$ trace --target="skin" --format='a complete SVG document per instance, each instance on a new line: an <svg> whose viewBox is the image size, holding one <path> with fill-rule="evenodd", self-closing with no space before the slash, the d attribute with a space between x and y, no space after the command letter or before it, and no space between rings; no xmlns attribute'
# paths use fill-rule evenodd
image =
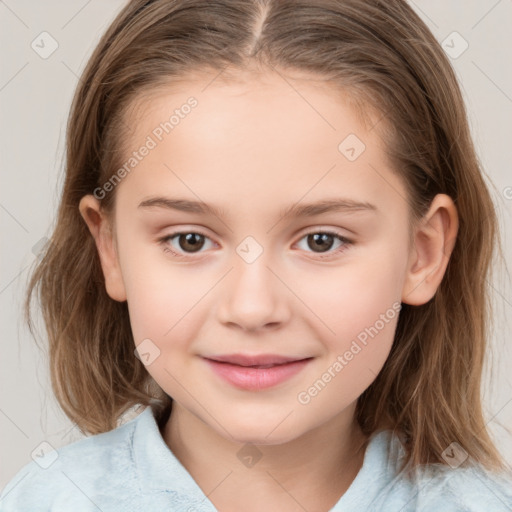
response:
<svg viewBox="0 0 512 512"><path fill-rule="evenodd" d="M205 79L147 97L127 114L127 123L135 129L126 144L127 154L141 146L154 128L193 95L199 103L117 186L114 219L108 219L94 195L84 196L79 209L96 242L109 295L116 301L127 301L136 346L148 337L161 353L146 369L174 401L172 413L162 432L164 440L219 511L269 511L329 510L347 490L361 467L367 442L353 418L357 399L376 377L389 355L398 318L396 314L308 404L300 403L297 397L319 379L365 328L370 327L397 302L420 305L430 300L441 282L458 229L457 212L452 200L444 194L436 196L427 214L415 227L410 245L405 185L389 166L377 131L363 126L344 95L311 80L267 74L255 79L228 84ZM242 352L315 358L301 372L277 386L259 391L240 390L218 378L200 356ZM309 218L279 216L283 207L337 196L373 204L377 211L328 212ZM224 209L223 216L181 212L159 207L139 208L139 202L155 196L200 200ZM352 163L337 148L348 134L355 134L367 147ZM342 252L335 252L344 242L329 237L325 253L305 235L328 229L351 241ZM235 250L247 236L253 237L264 252L249 264ZM177 232L198 232L207 235L196 253L181 236L162 242L158 240ZM253 467L246 467L236 454L248 442L263 455ZM183 255L175 257L166 248Z"/></svg>

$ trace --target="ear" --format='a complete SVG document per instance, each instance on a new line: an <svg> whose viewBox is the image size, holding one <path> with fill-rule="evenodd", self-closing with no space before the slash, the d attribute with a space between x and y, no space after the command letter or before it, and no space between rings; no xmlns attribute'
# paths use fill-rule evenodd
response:
<svg viewBox="0 0 512 512"><path fill-rule="evenodd" d="M87 225L95 241L105 279L106 291L111 298L117 301L122 302L126 300L126 293L118 258L117 251L111 225L105 214L101 209L99 201L92 195L87 195L82 198L79 204L79 209L80 213Z"/></svg>
<svg viewBox="0 0 512 512"><path fill-rule="evenodd" d="M435 294L442 280L455 244L458 230L458 214L452 199L447 194L438 194L434 198L428 211L415 228L413 235L413 244L408 263L407 273L402 292L402 302L412 305L422 305L429 301Z"/></svg>

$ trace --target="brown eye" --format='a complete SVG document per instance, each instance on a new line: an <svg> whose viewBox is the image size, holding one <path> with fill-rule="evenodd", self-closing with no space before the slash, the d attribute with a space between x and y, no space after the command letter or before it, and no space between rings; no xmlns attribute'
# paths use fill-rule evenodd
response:
<svg viewBox="0 0 512 512"><path fill-rule="evenodd" d="M184 256L184 255L197 253L201 251L205 245L205 241L210 239L208 237L200 233L194 232L177 232L164 237L160 241L164 246L164 250L172 253L177 256Z"/></svg>
<svg viewBox="0 0 512 512"><path fill-rule="evenodd" d="M334 236L328 233L316 233L307 235L307 240L308 246L312 248L316 252L324 252L329 250L332 246L334 242Z"/></svg>
<svg viewBox="0 0 512 512"><path fill-rule="evenodd" d="M320 259L330 257L346 250L349 246L353 245L353 242L335 232L325 231L317 231L308 233L300 240L299 245L302 240L305 240L305 245L301 247L304 251L316 253Z"/></svg>
<svg viewBox="0 0 512 512"><path fill-rule="evenodd" d="M180 248L186 252L196 252L201 249L204 244L204 236L197 233L189 233L185 234L178 234L178 244Z"/></svg>

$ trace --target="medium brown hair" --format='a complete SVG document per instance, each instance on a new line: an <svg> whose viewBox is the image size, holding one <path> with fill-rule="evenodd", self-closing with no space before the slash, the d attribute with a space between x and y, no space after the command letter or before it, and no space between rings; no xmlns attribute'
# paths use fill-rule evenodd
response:
<svg viewBox="0 0 512 512"><path fill-rule="evenodd" d="M470 135L464 102L453 69L435 37L404 0L153 0L132 0L122 9L96 47L82 75L73 100L67 128L66 176L56 223L49 245L30 280L25 304L27 320L31 329L30 298L37 289L48 333L52 386L65 413L85 432L95 434L115 428L122 414L136 404L168 406L173 402L154 381L134 353L134 344L126 302L116 302L108 296L95 244L78 210L79 200L107 182L122 163L124 142L130 129L125 122L126 110L147 94L202 72L216 72L220 79L237 79L237 73L258 69L304 72L331 83L348 93L366 120L371 112L380 114L373 125L384 142L391 164L406 185L412 220L423 217L436 193L448 194L456 203L460 227L446 272L434 297L423 306L402 305L391 353L378 376L358 399L357 420L366 436L386 427L401 435L406 447L406 462L414 466L430 463L446 464L440 454L456 440L475 462L492 469L503 469L503 462L488 433L482 411L480 388L490 324L490 299L486 285L499 236L495 211ZM115 189L101 201L105 213L113 210Z"/></svg>

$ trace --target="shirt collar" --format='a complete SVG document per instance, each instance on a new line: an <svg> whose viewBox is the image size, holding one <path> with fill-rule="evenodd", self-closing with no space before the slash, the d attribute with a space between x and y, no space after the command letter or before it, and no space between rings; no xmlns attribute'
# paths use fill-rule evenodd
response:
<svg viewBox="0 0 512 512"><path fill-rule="evenodd" d="M215 508L187 470L168 447L161 434L152 407L148 406L135 420L136 424L133 436L133 453L137 475L143 493L164 492L174 496L177 502L196 506L195 510L207 512L216 512ZM399 440L390 430L382 430L372 434L365 451L363 465L348 489L330 511L335 512L343 510L364 509L363 501L369 505L382 490L377 483L391 482L394 478L399 460L404 452Z"/></svg>
<svg viewBox="0 0 512 512"><path fill-rule="evenodd" d="M162 437L151 406L148 406L135 420L136 424L133 436L133 444L132 448L137 474L141 488L141 492L149 494L156 492L164 492L174 496L177 502L181 503L185 502L195 506L194 510L212 512L216 512L215 508L189 473L169 448Z"/></svg>

